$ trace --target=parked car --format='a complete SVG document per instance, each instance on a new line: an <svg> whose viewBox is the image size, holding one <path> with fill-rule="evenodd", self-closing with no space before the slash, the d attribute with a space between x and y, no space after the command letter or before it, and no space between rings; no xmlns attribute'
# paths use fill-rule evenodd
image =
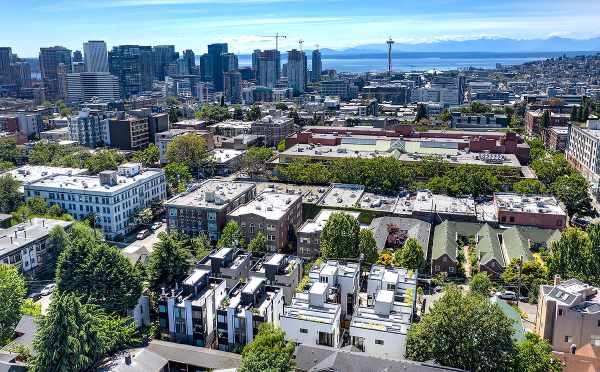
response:
<svg viewBox="0 0 600 372"><path fill-rule="evenodd" d="M497 296L501 299L511 301L517 301L517 297L518 298L515 292L511 291L506 291L502 292Z"/></svg>
<svg viewBox="0 0 600 372"><path fill-rule="evenodd" d="M46 296L51 294L54 290L56 285L53 283L54 284L49 284L44 287L40 292L41 296Z"/></svg>
<svg viewBox="0 0 600 372"><path fill-rule="evenodd" d="M28 298L34 301L35 301L39 300L42 296L43 295L39 292L34 292L29 295Z"/></svg>
<svg viewBox="0 0 600 372"><path fill-rule="evenodd" d="M147 229L143 229L137 234L136 238L137 240L141 240L144 239L150 235L150 231Z"/></svg>
<svg viewBox="0 0 600 372"><path fill-rule="evenodd" d="M155 222L151 225L151 230L155 231L159 229L161 226L162 228L163 223L159 221Z"/></svg>

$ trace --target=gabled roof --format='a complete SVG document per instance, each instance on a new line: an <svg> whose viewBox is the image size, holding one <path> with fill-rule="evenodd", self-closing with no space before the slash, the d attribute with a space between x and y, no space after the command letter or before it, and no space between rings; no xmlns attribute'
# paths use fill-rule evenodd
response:
<svg viewBox="0 0 600 372"><path fill-rule="evenodd" d="M559 230L547 229L543 229L532 227L514 226L502 232L502 234L507 256L507 264L514 258L518 258L523 257L524 261L528 261L534 258L530 250L536 243L545 245L549 247L552 242L557 240L560 238L561 234Z"/></svg>
<svg viewBox="0 0 600 372"><path fill-rule="evenodd" d="M473 236L481 229L481 224L477 223L463 222L459 222L447 220L436 226L434 234L432 252L432 259L437 259L446 253L452 260L457 261L456 255L457 251L457 241L456 243L457 236Z"/></svg>
<svg viewBox="0 0 600 372"><path fill-rule="evenodd" d="M505 265L502 250L498 236L502 231L494 229L488 224L484 224L476 234L478 239L476 247L480 257L480 263L484 265L494 260L503 266Z"/></svg>

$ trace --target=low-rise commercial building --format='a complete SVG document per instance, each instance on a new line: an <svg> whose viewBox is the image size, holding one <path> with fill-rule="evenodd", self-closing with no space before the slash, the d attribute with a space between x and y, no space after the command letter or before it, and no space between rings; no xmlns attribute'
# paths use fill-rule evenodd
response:
<svg viewBox="0 0 600 372"><path fill-rule="evenodd" d="M240 206L248 203L256 197L256 186L252 183L223 181L212 179L206 181L191 191L178 195L165 202L167 213L167 226L169 230L179 230L191 236L195 236L199 234L205 234L212 240L218 240L221 232L226 222L227 214Z"/></svg>
<svg viewBox="0 0 600 372"><path fill-rule="evenodd" d="M166 184L164 171L160 169L142 169L142 164L128 163L119 166L117 171L104 171L95 176L71 175L53 175L28 184L24 185L25 198L41 197L47 201L49 205L58 205L76 219L81 220L94 215L96 228L102 229L107 237L111 238L129 233L137 227L135 217L138 211L166 198Z"/></svg>
<svg viewBox="0 0 600 372"><path fill-rule="evenodd" d="M272 192L263 192L254 199L246 204L240 206L228 214L226 219L236 221L239 225L244 236L245 241L250 242L260 232L265 234L267 238L267 248L269 252L280 252L288 248L289 236L295 232L302 222L302 196Z"/></svg>
<svg viewBox="0 0 600 372"><path fill-rule="evenodd" d="M214 142L212 133L205 131L182 129L171 129L166 131L160 132L155 134L154 140L156 145L159 149L160 154L159 159L160 163L163 164L167 163L166 154L168 145L177 137L182 135L191 134L195 134L201 136L204 140L206 144L208 150L213 150L214 146Z"/></svg>
<svg viewBox="0 0 600 372"><path fill-rule="evenodd" d="M241 168L243 156L245 151L238 150L232 149L216 149L211 152L211 156L214 162L215 166L214 173L219 176L226 176L236 172Z"/></svg>
<svg viewBox="0 0 600 372"><path fill-rule="evenodd" d="M498 221L502 224L510 224L530 226L534 226L546 229L561 229L566 227L567 218L567 214L557 199L553 196L537 195L521 195L513 193L494 193L494 202L497 212Z"/></svg>

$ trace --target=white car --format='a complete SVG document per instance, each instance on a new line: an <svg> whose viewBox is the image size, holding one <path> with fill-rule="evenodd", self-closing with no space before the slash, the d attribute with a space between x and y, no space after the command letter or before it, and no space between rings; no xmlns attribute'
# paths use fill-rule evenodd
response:
<svg viewBox="0 0 600 372"><path fill-rule="evenodd" d="M51 294L54 290L56 285L54 284L51 284L47 285L42 289L40 293L42 296L46 296Z"/></svg>

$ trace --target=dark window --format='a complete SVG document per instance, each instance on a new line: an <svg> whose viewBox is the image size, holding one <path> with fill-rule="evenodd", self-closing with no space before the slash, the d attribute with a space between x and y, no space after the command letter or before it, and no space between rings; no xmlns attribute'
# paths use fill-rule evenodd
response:
<svg viewBox="0 0 600 372"><path fill-rule="evenodd" d="M382 340L377 340L376 338L375 343L375 344L379 345L383 345L384 343L384 341Z"/></svg>
<svg viewBox="0 0 600 372"><path fill-rule="evenodd" d="M302 333L307 334L308 332L308 330L303 328L300 328L300 333Z"/></svg>
<svg viewBox="0 0 600 372"><path fill-rule="evenodd" d="M558 315L561 316L563 315L563 310L561 309L558 310Z"/></svg>

